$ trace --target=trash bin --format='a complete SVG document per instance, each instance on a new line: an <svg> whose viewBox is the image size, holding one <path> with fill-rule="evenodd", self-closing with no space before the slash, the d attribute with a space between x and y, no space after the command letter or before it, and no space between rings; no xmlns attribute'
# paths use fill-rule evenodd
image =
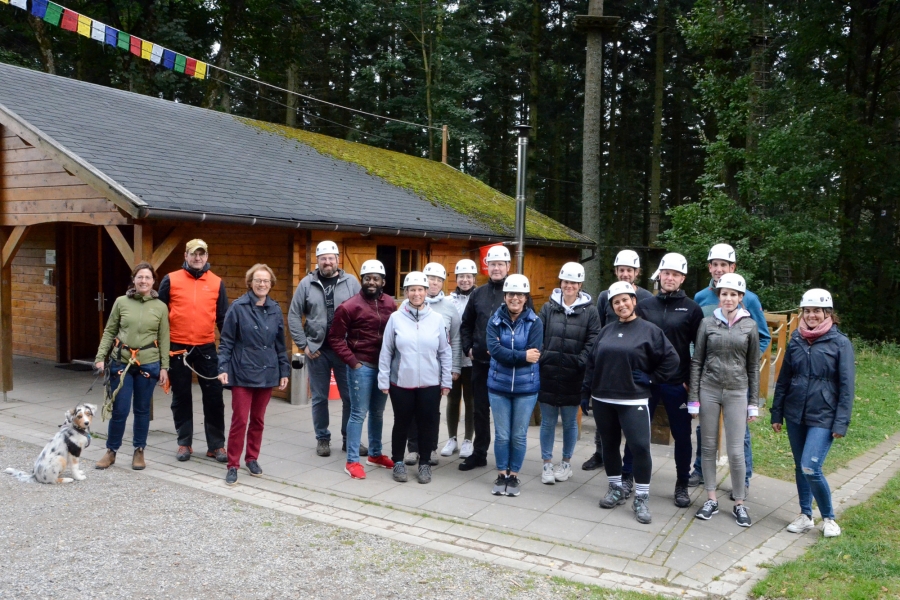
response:
<svg viewBox="0 0 900 600"><path fill-rule="evenodd" d="M304 405L309 404L308 382L308 378L305 368L305 355L301 353L294 353L292 357L291 365L292 369L291 374L291 405Z"/></svg>

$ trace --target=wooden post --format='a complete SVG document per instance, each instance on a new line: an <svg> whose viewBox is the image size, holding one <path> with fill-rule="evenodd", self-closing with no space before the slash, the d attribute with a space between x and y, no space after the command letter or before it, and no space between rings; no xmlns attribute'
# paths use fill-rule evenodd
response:
<svg viewBox="0 0 900 600"><path fill-rule="evenodd" d="M4 261L0 270L0 390L3 394L3 401L7 402L7 392L13 390L12 346L11 275L11 268L12 256L9 261ZM10 238L8 231L4 227L0 232L0 245L5 247Z"/></svg>
<svg viewBox="0 0 900 600"><path fill-rule="evenodd" d="M448 126L443 124L442 129L442 163L447 165L448 159Z"/></svg>
<svg viewBox="0 0 900 600"><path fill-rule="evenodd" d="M133 243L134 251L134 261L131 266L134 266L143 261L151 262L153 255L153 228L151 223L139 223L135 222L134 227L134 239Z"/></svg>

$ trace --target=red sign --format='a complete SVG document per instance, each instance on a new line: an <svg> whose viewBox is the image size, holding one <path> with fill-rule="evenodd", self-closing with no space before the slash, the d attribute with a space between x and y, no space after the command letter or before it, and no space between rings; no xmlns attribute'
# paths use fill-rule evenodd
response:
<svg viewBox="0 0 900 600"><path fill-rule="evenodd" d="M497 244L492 244L487 246L483 246L479 248L480 256L480 269L482 274L489 277L489 273L487 263L487 254L490 249L497 246L503 247L502 243Z"/></svg>

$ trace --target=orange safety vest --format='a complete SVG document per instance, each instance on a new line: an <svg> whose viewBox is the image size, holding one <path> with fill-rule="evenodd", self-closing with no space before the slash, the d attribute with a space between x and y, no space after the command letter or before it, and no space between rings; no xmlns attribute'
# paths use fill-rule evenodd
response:
<svg viewBox="0 0 900 600"><path fill-rule="evenodd" d="M198 279L182 268L175 272L169 274L170 291L169 298L170 342L193 346L214 342L215 338L217 303L222 279L208 270Z"/></svg>

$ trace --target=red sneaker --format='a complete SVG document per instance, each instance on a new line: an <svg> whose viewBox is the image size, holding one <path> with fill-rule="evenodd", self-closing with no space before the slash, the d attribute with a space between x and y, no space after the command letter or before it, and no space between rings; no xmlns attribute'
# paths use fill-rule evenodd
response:
<svg viewBox="0 0 900 600"><path fill-rule="evenodd" d="M355 479L365 479L366 477L365 470L359 462L354 462L350 463L346 463L344 471L352 478Z"/></svg>
<svg viewBox="0 0 900 600"><path fill-rule="evenodd" d="M393 469L394 463L390 458L384 455L380 455L374 457L370 455L367 459L367 464L373 466L380 467L388 469Z"/></svg>

